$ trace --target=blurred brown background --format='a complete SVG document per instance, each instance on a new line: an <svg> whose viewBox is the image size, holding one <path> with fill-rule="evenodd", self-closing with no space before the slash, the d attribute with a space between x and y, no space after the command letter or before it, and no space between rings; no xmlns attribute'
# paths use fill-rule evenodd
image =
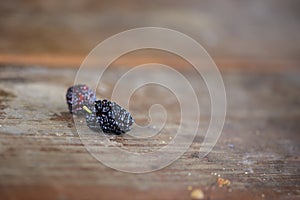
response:
<svg viewBox="0 0 300 200"><path fill-rule="evenodd" d="M63 1L56 0L48 1L28 0L0 1L0 60L8 61L22 59L32 63L36 62L41 63L48 58L44 55L56 55L50 58L60 63L63 59L63 64L78 64L86 54L100 42L116 33L137 27L154 26L169 28L180 31L190 36L202 44L216 61L237 59L242 60L259 60L280 61L284 60L299 61L300 43L300 15L299 11L300 2L296 0L289 0L285 1L275 0L259 1L261 0L243 1L230 0L222 1L213 0L207 1L175 1L171 0L163 1L140 1L136 0L122 1L73 0ZM66 60L63 58L72 58ZM27 60L22 56L26 56Z"/></svg>

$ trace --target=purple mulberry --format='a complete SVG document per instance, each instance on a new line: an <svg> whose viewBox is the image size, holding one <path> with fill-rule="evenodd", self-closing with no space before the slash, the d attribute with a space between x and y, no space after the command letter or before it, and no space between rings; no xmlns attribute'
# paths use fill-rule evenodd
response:
<svg viewBox="0 0 300 200"><path fill-rule="evenodd" d="M80 85L76 85L69 88L68 88L67 92L66 97L67 102L70 113L76 114L77 115L81 115L86 114L86 113L83 108L83 106L87 106L94 105L95 99L96 101L96 96L95 92L91 90L88 86L82 84Z"/></svg>

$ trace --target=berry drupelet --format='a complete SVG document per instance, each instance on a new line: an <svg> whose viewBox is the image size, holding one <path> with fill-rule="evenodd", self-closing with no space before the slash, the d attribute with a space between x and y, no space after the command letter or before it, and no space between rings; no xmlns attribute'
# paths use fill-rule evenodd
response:
<svg viewBox="0 0 300 200"><path fill-rule="evenodd" d="M72 113L78 115L82 115L86 113L83 109L83 105L84 106L94 105L94 103L96 99L96 95L88 86L81 84L79 85L75 85L69 88L68 88L67 92L66 97L67 102L70 113Z"/></svg>
<svg viewBox="0 0 300 200"><path fill-rule="evenodd" d="M101 128L99 123L97 119L95 106L94 105L87 107L86 106L82 107L86 110L86 115L85 115L87 126L91 129L95 131L101 131Z"/></svg>
<svg viewBox="0 0 300 200"><path fill-rule="evenodd" d="M111 102L107 100L99 100L95 101L95 107L94 111L93 108L87 117L86 116L87 124L91 129L96 130L100 127L103 132L106 133L113 133L118 135L126 132L130 130L133 123L134 123L134 119L131 117L130 113L120 106L114 102Z"/></svg>

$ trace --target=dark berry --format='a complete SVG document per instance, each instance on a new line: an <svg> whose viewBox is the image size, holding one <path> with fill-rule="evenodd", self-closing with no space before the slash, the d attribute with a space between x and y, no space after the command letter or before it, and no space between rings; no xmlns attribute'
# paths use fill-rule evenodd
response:
<svg viewBox="0 0 300 200"><path fill-rule="evenodd" d="M86 113L83 109L83 106L86 106L93 105L95 100L96 100L96 96L95 92L91 90L88 86L84 85L77 85L70 87L67 91L66 98L68 106L70 112L77 115L82 115Z"/></svg>
<svg viewBox="0 0 300 200"><path fill-rule="evenodd" d="M95 107L97 119L96 120L104 133L113 133L118 135L126 132L130 130L134 120L131 116L130 113L120 106L114 102L111 102L107 100L98 100L96 101L95 102Z"/></svg>

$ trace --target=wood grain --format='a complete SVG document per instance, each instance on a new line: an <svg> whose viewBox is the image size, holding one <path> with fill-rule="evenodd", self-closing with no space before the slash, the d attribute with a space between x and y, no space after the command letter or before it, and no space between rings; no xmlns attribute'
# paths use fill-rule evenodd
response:
<svg viewBox="0 0 300 200"><path fill-rule="evenodd" d="M226 122L221 137L211 153L204 158L197 158L197 152L203 140L202 136L197 136L188 151L175 162L166 168L146 174L128 174L108 168L91 156L84 147L75 129L72 117L68 112L64 97L66 89L73 84L77 69L67 68L22 67L15 65L2 65L0 72L0 199L190 199L190 192L187 187L199 188L203 190L206 199L300 199L299 147L300 93L299 70L282 70L265 72L257 71L249 72L235 69L222 72L227 92L228 108ZM166 91L147 87L144 92L137 93L134 100L138 109L133 106L133 114L136 118L137 123L147 123L147 109L159 96L160 102L167 107L168 114L173 117L168 122L172 128L178 121L176 107L168 104L173 97ZM142 148L149 149L163 146L162 141L169 142L169 135L175 131L171 128L166 128L161 135L147 141L135 139L125 139L121 136L109 138L114 142L133 151L138 151ZM209 109L204 84L199 84L197 75L186 70L182 72L191 82L202 99L203 114L200 120L200 130L204 131L209 121ZM97 91L98 96L109 98L115 81L129 69L112 67L107 72ZM230 187L219 187L217 183L218 176L231 181ZM87 139L94 140L88 134ZM91 71L88 77L95 72Z"/></svg>

